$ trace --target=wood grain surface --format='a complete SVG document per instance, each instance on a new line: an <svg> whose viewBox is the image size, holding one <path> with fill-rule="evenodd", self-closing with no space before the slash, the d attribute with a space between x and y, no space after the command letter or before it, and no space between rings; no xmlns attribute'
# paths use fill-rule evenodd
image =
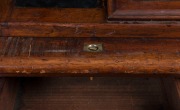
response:
<svg viewBox="0 0 180 110"><path fill-rule="evenodd" d="M54 57L56 58L48 57L30 57L32 58L25 57L27 58L11 57L1 58L1 65L0 69L1 73L1 76L10 76L8 75L15 76L47 76L45 75L54 76L92 76L97 75L106 76L110 76L115 75L113 76L132 75L151 75L157 76L162 75L166 76L167 75L174 75L178 77L179 77L180 68L179 65L179 57L170 55L170 56L165 55L165 56L161 55L145 54L141 55L139 55L129 56L128 55L114 56L108 55L110 56L92 57L69 57L71 58L63 57Z"/></svg>
<svg viewBox="0 0 180 110"><path fill-rule="evenodd" d="M179 38L180 36L180 23L175 21L171 22L141 22L137 21L131 22L107 22L106 7L87 9L75 9L69 8L65 9L39 8L15 8L12 1L6 2L2 1L1 4L4 8L1 8L0 13L6 13L5 18L1 18L0 27L0 47L1 61L0 70L2 76L44 76L65 75L69 76L80 75L85 75L89 76L94 75L154 75L152 76L161 75L165 76L168 75L174 75L179 77L180 69L180 59L179 55L180 49L179 50L180 42ZM91 53L83 51L83 48L86 43L90 44L95 43L99 43L103 45L103 51L99 53ZM4 12L5 8L11 8L10 11Z"/></svg>
<svg viewBox="0 0 180 110"><path fill-rule="evenodd" d="M1 64L0 69L2 77L8 75L16 76L44 76L48 75L52 76L54 75L67 76L82 75L86 76L101 75L152 75L156 76L161 75L172 75L179 76L180 70L180 64L179 49L180 41L177 39L127 39L96 38L92 39L80 38L58 38L54 39L48 38L26 38L2 37L0 41L1 41L0 49L1 55ZM84 52L83 49L84 44L91 44L94 43L102 43L104 48L103 52L98 53Z"/></svg>
<svg viewBox="0 0 180 110"><path fill-rule="evenodd" d="M179 38L180 34L179 29L180 31L180 24L111 24L105 23L107 24L91 23L92 24L86 23L80 23L82 24L75 23L67 24L47 23L24 23L16 22L18 23L12 22L14 23L2 24L2 36L19 37L108 37L115 38L113 37L124 38Z"/></svg>

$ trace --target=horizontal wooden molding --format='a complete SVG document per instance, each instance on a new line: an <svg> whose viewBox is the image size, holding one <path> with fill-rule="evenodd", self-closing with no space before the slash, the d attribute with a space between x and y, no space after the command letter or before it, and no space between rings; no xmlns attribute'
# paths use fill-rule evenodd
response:
<svg viewBox="0 0 180 110"><path fill-rule="evenodd" d="M66 24L60 23L43 23L23 22L10 22L8 23L1 23L2 31L2 36L17 37L109 37L134 38L180 38L180 24L160 24L156 23L148 24L123 24L103 23L70 23Z"/></svg>
<svg viewBox="0 0 180 110"><path fill-rule="evenodd" d="M108 55L100 56L94 55L94 57L90 56L84 56L78 57L74 56L68 57L1 57L0 64L1 64L0 69L1 73L0 76L52 76L106 76L107 75L112 76L121 76L126 75L131 76L135 75L136 76L165 76L170 75L178 77L180 76L180 59L179 55L171 54L165 55L155 54L151 54L145 53L147 54L137 54L133 55L129 54L115 55Z"/></svg>

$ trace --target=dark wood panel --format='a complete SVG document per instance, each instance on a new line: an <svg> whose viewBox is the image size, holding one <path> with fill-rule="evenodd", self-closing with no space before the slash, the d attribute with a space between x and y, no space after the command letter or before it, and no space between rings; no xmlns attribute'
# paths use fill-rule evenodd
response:
<svg viewBox="0 0 180 110"><path fill-rule="evenodd" d="M109 17L107 17L111 20L179 20L180 18L179 16L180 14L179 12L180 2L175 0L175 1L155 1L140 1L122 0L108 0L108 9Z"/></svg>
<svg viewBox="0 0 180 110"><path fill-rule="evenodd" d="M3 88L6 81L6 79L4 78L0 78L0 95L2 92Z"/></svg>
<svg viewBox="0 0 180 110"><path fill-rule="evenodd" d="M22 79L21 94L19 98L20 102L18 110L25 110L29 109L36 110L50 110L60 108L64 110L70 110L74 109L83 110L106 110L104 109L113 110L143 110L170 110L166 107L167 100L165 100L165 97L161 88L160 80L152 78L148 79L144 78L120 78L100 77L96 77L91 80L88 78L81 77L81 78L76 77L74 78L26 78Z"/></svg>
<svg viewBox="0 0 180 110"><path fill-rule="evenodd" d="M3 87L0 92L0 110L14 110L15 105L16 101L16 98L19 84L18 86L18 80L15 78L6 78L4 79L5 81L3 85ZM2 80L1 78L0 80Z"/></svg>
<svg viewBox="0 0 180 110"><path fill-rule="evenodd" d="M166 91L166 93L168 97L169 103L171 104L171 108L174 110L180 110L180 79L172 78L166 78L165 80L164 78L164 83Z"/></svg>
<svg viewBox="0 0 180 110"><path fill-rule="evenodd" d="M102 23L104 24L95 23L89 24L91 23L80 23L82 24L74 23L65 24L57 23L33 23L29 22L25 23L19 22L10 22L7 24L2 24L3 32L3 36L18 37L108 37L115 38L113 37L130 38L179 38L180 36L180 24L176 23L168 23L160 24L158 23L146 24L140 23L142 24L132 24L134 23L128 24L118 24Z"/></svg>

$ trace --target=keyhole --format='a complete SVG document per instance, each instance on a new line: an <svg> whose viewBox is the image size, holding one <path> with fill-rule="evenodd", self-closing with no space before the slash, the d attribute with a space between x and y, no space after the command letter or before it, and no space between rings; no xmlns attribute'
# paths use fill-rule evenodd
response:
<svg viewBox="0 0 180 110"><path fill-rule="evenodd" d="M97 45L93 44L92 44L88 46L88 49L91 51L95 51L93 52L98 51L99 47Z"/></svg>
<svg viewBox="0 0 180 110"><path fill-rule="evenodd" d="M103 51L103 47L102 44L84 44L84 51L89 52L102 52Z"/></svg>

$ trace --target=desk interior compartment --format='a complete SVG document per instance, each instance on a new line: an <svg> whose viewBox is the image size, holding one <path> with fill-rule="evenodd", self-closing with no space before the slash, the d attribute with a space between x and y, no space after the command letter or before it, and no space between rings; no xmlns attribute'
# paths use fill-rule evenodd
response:
<svg viewBox="0 0 180 110"><path fill-rule="evenodd" d="M169 107L171 107L169 103L162 79L158 78L129 78L107 77L60 77L58 78L9 78L1 79L1 89L0 106L1 110L62 110L60 109L67 110L170 110Z"/></svg>

